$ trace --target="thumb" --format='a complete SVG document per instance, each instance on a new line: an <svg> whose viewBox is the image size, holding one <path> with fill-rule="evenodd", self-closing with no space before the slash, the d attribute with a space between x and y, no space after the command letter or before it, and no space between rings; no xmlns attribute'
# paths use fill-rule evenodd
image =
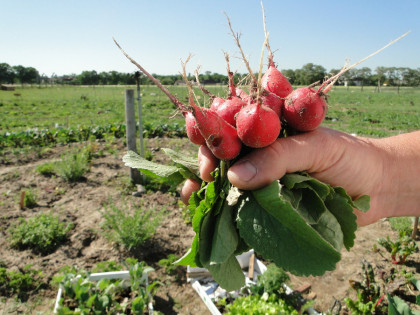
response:
<svg viewBox="0 0 420 315"><path fill-rule="evenodd" d="M235 163L228 171L228 178L233 185L241 189L252 190L260 188L270 184L273 180L280 179L286 173L290 173L300 171L307 171L310 173L319 173L325 171L339 160L344 150L343 141L338 141L352 136L327 128L317 128L316 130L306 133L294 136L279 139L271 145L267 147L255 150Z"/></svg>

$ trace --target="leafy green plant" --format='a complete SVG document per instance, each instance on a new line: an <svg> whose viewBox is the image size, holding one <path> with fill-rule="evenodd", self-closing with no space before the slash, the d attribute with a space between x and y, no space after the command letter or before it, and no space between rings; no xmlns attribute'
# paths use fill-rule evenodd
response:
<svg viewBox="0 0 420 315"><path fill-rule="evenodd" d="M399 237L395 240L391 240L389 236L385 238L379 238L377 242L381 246L387 250L391 255L392 262L395 264L404 264L408 256L418 251L418 247L416 241L411 238L412 237L403 230L399 232Z"/></svg>
<svg viewBox="0 0 420 315"><path fill-rule="evenodd" d="M36 167L36 171L40 174L47 177L51 176L55 174L55 163L51 162L46 163L42 164L41 164Z"/></svg>
<svg viewBox="0 0 420 315"><path fill-rule="evenodd" d="M163 210L158 211L154 209L147 209L135 208L131 211L126 203L120 208L110 201L101 212L104 219L102 226L105 237L109 240L129 250L135 249L142 245L146 241L155 233L157 227L161 222L164 214Z"/></svg>
<svg viewBox="0 0 420 315"><path fill-rule="evenodd" d="M85 152L72 151L65 154L61 156L61 160L55 164L55 173L61 177L65 180L69 182L74 182L80 180L87 171L89 170L90 166L89 159L89 155Z"/></svg>
<svg viewBox="0 0 420 315"><path fill-rule="evenodd" d="M42 281L43 275L42 271L38 270L32 269L32 265L26 265L22 271L9 271L9 273L5 267L0 267L0 295L5 296L11 296L16 295L19 299L23 299L29 291L30 292L37 291L43 283Z"/></svg>
<svg viewBox="0 0 420 315"><path fill-rule="evenodd" d="M231 304L226 305L227 312L224 314L237 315L242 315L246 314L253 315L264 315L268 314L279 315L297 315L300 313L298 311L281 299L280 299L274 294L269 295L268 293L264 293L262 296L258 295L250 295L243 297L239 297Z"/></svg>
<svg viewBox="0 0 420 315"><path fill-rule="evenodd" d="M170 275L175 275L177 270L178 268L179 270L179 265L176 265L175 262L176 261L180 258L173 254L169 254L167 258L164 258L158 261L158 265L164 268L165 272Z"/></svg>
<svg viewBox="0 0 420 315"><path fill-rule="evenodd" d="M78 270L76 274L74 269L64 275L60 283L63 289L64 296L60 299L57 313L62 315L77 314L143 314L156 291L159 282L153 282L149 285L146 285L147 274L154 269L150 267L146 266L144 262L138 263L136 260L135 263L131 262L129 266L130 279L102 279L96 282L90 281L89 277L89 273L83 270Z"/></svg>
<svg viewBox="0 0 420 315"><path fill-rule="evenodd" d="M24 249L29 248L36 253L44 255L51 253L61 244L67 240L67 233L73 228L73 224L71 223L60 222L59 218L50 214L43 213L27 220L20 218L18 223L14 223L9 229L11 245L19 249Z"/></svg>
<svg viewBox="0 0 420 315"><path fill-rule="evenodd" d="M412 311L408 305L407 303L406 303L400 298L396 296L393 297L389 294L387 294L388 302L389 302L388 311L388 315L420 315L420 311ZM419 292L420 290L420 281L414 278L412 279L411 280L412 284L416 287ZM420 294L416 296L416 304L420 306Z"/></svg>
<svg viewBox="0 0 420 315"><path fill-rule="evenodd" d="M344 300L347 306L352 312L352 314L358 315L379 314L386 314L385 307L381 303L385 295L381 293L380 286L375 280L374 272L371 264L364 260L362 263L362 267L363 281L359 282L359 281L350 280L350 284L352 288L356 291L357 298L354 300L350 298L345 298Z"/></svg>

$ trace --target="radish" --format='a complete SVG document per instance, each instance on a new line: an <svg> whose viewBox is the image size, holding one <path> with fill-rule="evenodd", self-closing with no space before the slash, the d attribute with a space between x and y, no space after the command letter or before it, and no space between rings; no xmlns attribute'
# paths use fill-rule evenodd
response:
<svg viewBox="0 0 420 315"><path fill-rule="evenodd" d="M284 118L290 126L298 131L311 131L318 127L322 122L325 117L327 110L327 95L339 77L346 72L361 63L378 53L410 33L410 31L397 38L380 49L361 60L348 67L345 65L340 72L322 83L318 90L308 87L300 88L295 90L286 97L283 110L283 116Z"/></svg>
<svg viewBox="0 0 420 315"><path fill-rule="evenodd" d="M210 108L211 109L215 111L216 111L219 106L223 104L223 103L227 100L221 97L215 97L212 102Z"/></svg>
<svg viewBox="0 0 420 315"><path fill-rule="evenodd" d="M238 136L235 128L229 124L215 112L207 108L200 107L195 104L193 100L193 95L191 83L186 78L185 64L189 61L190 55L185 63L183 63L184 78L189 89L189 106L183 104L174 96L155 78L146 70L126 53L114 39L115 43L126 57L135 65L165 93L168 97L183 113L190 112L194 118L197 125L197 127L205 140L208 147L216 157L222 160L230 160L236 157L240 152L242 147L242 143ZM187 120L189 116L185 115Z"/></svg>
<svg viewBox="0 0 420 315"><path fill-rule="evenodd" d="M191 142L198 145L204 145L207 143L206 142L200 131L198 127L195 119L191 112L184 112L183 114L185 119L187 135Z"/></svg>
<svg viewBox="0 0 420 315"><path fill-rule="evenodd" d="M237 96L242 99L242 100L246 102L245 100L248 99L248 95L245 91L240 88L236 88L235 91Z"/></svg>
<svg viewBox="0 0 420 315"><path fill-rule="evenodd" d="M293 89L290 83L286 77L275 67L274 62L270 59L270 64L268 69L263 76L261 82L262 87L266 90L273 93L279 97L284 98L291 93Z"/></svg>
<svg viewBox="0 0 420 315"><path fill-rule="evenodd" d="M225 102L225 99L217 96L213 94L209 91L202 85L201 84L199 78L199 73L198 69L195 70L196 82L197 84L200 89L213 100L212 101L210 108L211 109L215 111L216 111L219 106Z"/></svg>
<svg viewBox="0 0 420 315"><path fill-rule="evenodd" d="M210 109L196 106L194 104L193 113L194 117L197 123L198 128L205 139L207 146L218 159L225 160L233 160L240 152L242 147L242 143L238 136L237 131L233 126L228 123L215 112Z"/></svg>
<svg viewBox="0 0 420 315"><path fill-rule="evenodd" d="M261 148L272 144L278 137L280 133L281 127L279 116L270 108L258 102L254 102L246 106L239 111L237 118L237 132L239 137L245 145L254 148Z"/></svg>
<svg viewBox="0 0 420 315"><path fill-rule="evenodd" d="M325 117L327 110L326 95L321 91L318 92L312 88L306 87L303 88L299 88L293 91L286 99L284 103L283 113L283 117L290 126L298 131L308 131L313 130L320 125Z"/></svg>
<svg viewBox="0 0 420 315"><path fill-rule="evenodd" d="M233 74L230 70L229 61L229 57L227 53L225 53L225 58L227 63L227 67L229 80L229 95L227 99L226 99L224 103L219 105L216 110L217 114L230 124L235 127L236 125L236 116L240 109L246 105L244 101L236 95L236 89L233 78Z"/></svg>
<svg viewBox="0 0 420 315"><path fill-rule="evenodd" d="M271 51L267 38L266 46L268 51L269 65L268 69L262 77L261 82L262 87L266 90L273 93L281 98L284 98L290 94L293 90L292 86L286 77L276 68L274 63L272 51Z"/></svg>

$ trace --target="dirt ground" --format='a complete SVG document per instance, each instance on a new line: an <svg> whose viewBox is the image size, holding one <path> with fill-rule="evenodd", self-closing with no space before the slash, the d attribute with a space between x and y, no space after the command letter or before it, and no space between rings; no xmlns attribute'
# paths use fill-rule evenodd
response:
<svg viewBox="0 0 420 315"><path fill-rule="evenodd" d="M183 214L183 208L176 193L165 193L158 191L150 191L140 197L132 197L128 185L128 170L121 161L125 150L121 141L112 143L96 142L95 149L104 153L100 157L93 159L90 169L83 180L75 183L68 183L58 177L44 177L34 170L38 165L59 159L61 154L70 148L66 146L60 146L46 150L31 150L22 154L11 152L5 154L0 160L0 261L9 270L21 269L29 264L43 272L45 285L41 290L29 296L28 300L22 303L12 298L0 298L0 314L47 314L52 312L57 289L49 284L53 276L57 275L62 267L75 265L88 271L99 262L111 260L122 262L126 257L134 257L145 261L156 270L150 277L162 282L155 297L154 309L166 314L209 314L208 310L197 294L186 280L185 268L181 268L177 276L168 276L156 262L170 254L181 256L188 250L194 235L190 224L186 223ZM306 283L310 284L312 296L316 295L314 308L325 313L337 299L342 302L345 297L355 297L354 291L350 288L349 280L361 280L361 261L365 259L384 274L390 274L390 268L420 274L420 254L411 255L404 266L391 264L385 251L375 252L373 247L379 237L396 236L387 220L382 220L374 224L358 230L354 248L349 252L343 251L341 260L335 270L319 277L310 277L304 278L292 276L289 286L297 288ZM131 254L114 246L103 237L100 226L102 219L100 211L111 198L117 205L128 199L143 208L165 209L166 215L156 234L139 250ZM19 217L29 218L42 212L51 211L63 220L76 224L70 232L69 241L61 246L53 253L46 256L37 255L28 250L20 251L12 248L7 240L9 236L8 229ZM147 139L146 148L158 160L165 161L159 148L166 147L195 154L195 148L178 139ZM19 193L30 186L37 192L37 206L30 209L19 209ZM393 290L411 302L417 293L411 288L402 286Z"/></svg>

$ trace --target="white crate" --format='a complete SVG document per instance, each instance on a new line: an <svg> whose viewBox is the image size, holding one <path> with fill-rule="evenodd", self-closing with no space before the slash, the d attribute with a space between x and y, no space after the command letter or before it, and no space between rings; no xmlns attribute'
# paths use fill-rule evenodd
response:
<svg viewBox="0 0 420 315"><path fill-rule="evenodd" d="M222 315L213 301L216 297L219 286L212 278L208 270L204 268L194 267L187 266L187 280L198 294L209 310L214 315ZM250 279L248 276L248 269L251 257L255 251L251 250L236 257L244 273L246 281L246 286L252 283L256 283L256 278L267 270L266 266L261 261L256 258L254 260L254 277L255 281ZM310 307L307 311L309 315L323 315ZM289 294L293 292L291 288L285 285L286 293ZM238 294L236 291L228 293L234 296Z"/></svg>

